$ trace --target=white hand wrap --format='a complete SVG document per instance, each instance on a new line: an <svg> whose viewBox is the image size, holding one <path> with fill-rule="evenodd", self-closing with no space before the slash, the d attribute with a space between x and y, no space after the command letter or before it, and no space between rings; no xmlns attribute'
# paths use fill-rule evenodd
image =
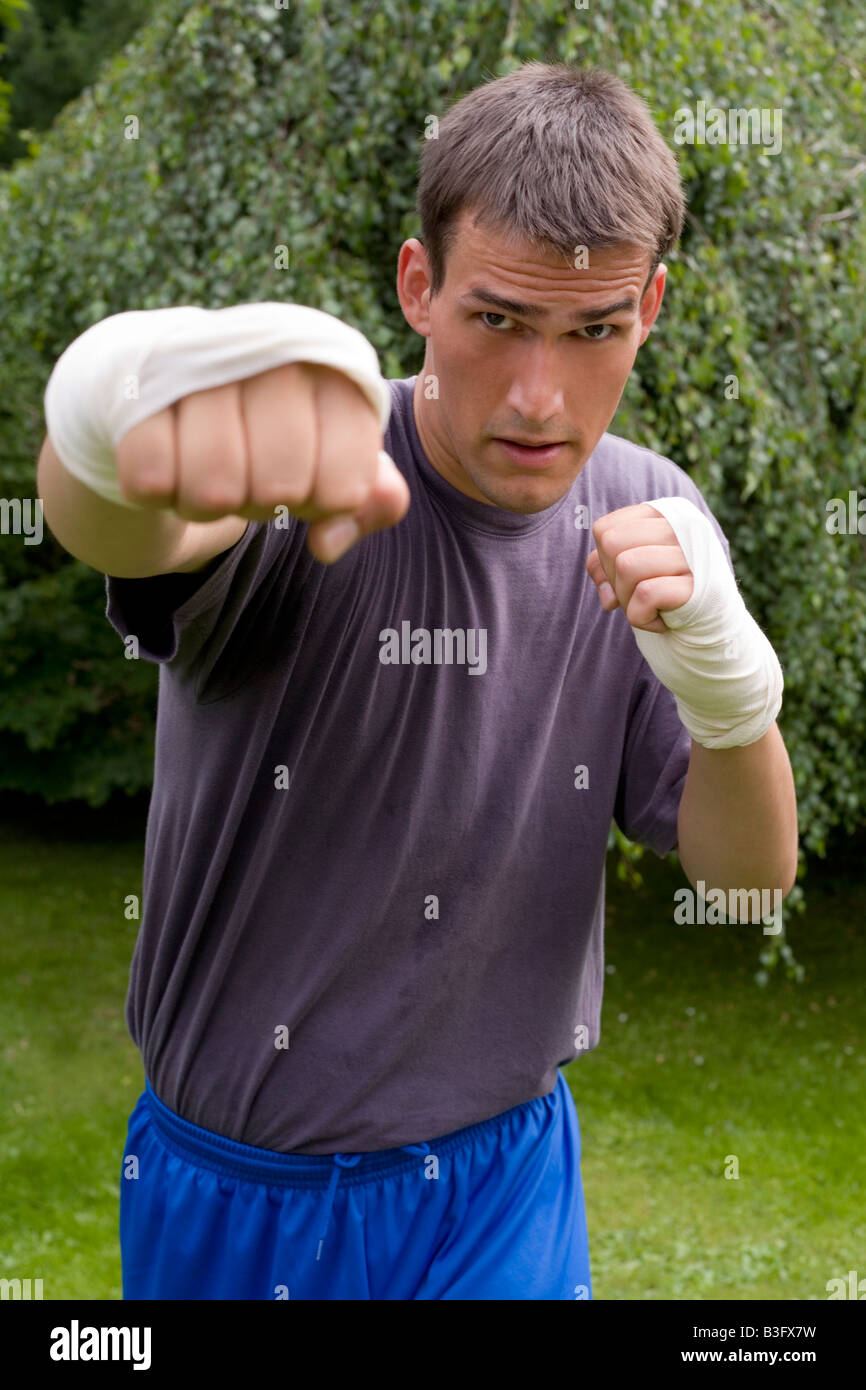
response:
<svg viewBox="0 0 866 1390"><path fill-rule="evenodd" d="M134 426L187 395L248 377L293 361L314 363L342 370L362 389L378 416L383 434L390 416L390 391L380 373L376 351L361 332L331 315L308 306L269 301L210 310L192 305L116 313L91 326L68 346L54 366L43 397L47 428L58 457L70 473L107 500L139 511L119 490L114 447Z"/></svg>
<svg viewBox="0 0 866 1390"><path fill-rule="evenodd" d="M772 645L747 610L721 544L709 520L693 502L680 496L652 499L650 503L669 521L695 580L691 598L679 607L659 614L669 631L661 634L632 628L638 646L656 676L675 696L680 719L694 740L707 748L729 748L751 744L763 736L774 722L782 703L783 673Z"/></svg>

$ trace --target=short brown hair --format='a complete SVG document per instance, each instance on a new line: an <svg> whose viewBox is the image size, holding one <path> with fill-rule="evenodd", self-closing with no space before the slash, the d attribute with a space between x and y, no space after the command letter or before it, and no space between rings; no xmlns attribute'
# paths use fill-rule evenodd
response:
<svg viewBox="0 0 866 1390"><path fill-rule="evenodd" d="M445 257L453 244L458 214L465 208L473 211L475 223L561 251L571 265L577 245L590 250L634 243L650 250L650 278L681 236L686 206L676 158L656 127L648 105L617 76L604 69L532 61L465 94L440 120L438 138L423 141L416 207L431 268L431 294L439 293L445 281Z"/></svg>

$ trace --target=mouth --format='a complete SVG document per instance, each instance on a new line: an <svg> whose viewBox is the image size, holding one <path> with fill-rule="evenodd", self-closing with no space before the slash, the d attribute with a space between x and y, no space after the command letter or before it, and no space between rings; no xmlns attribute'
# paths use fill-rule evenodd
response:
<svg viewBox="0 0 866 1390"><path fill-rule="evenodd" d="M544 467L556 459L565 446L564 441L543 441L536 444L530 444L515 440L496 437L494 442L500 446L512 460L522 466L537 467Z"/></svg>

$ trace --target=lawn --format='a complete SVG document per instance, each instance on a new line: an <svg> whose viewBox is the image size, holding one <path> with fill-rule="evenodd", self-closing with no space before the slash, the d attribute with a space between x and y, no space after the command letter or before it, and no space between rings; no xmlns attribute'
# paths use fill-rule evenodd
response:
<svg viewBox="0 0 866 1390"><path fill-rule="evenodd" d="M806 975L799 985L776 973L763 989L753 982L763 939L759 925L674 926L673 891L686 882L677 869L647 853L643 888L626 888L609 872L605 996L600 1047L566 1068L581 1124L594 1294L597 1299L826 1299L826 1281L866 1267L863 1155L866 1150L866 1024L863 986L866 953L859 860L850 853L829 865L817 865L806 883L808 912L789 923L789 939ZM117 1214L120 1167L128 1116L144 1084L140 1058L126 1032L123 1007L136 923L123 917L125 897L140 892L143 842L142 804L71 815L57 808L44 815L0 805L0 1277L42 1278L45 1298L121 1298Z"/></svg>
<svg viewBox="0 0 866 1390"><path fill-rule="evenodd" d="M566 1069L580 1117L594 1297L606 1299L827 1299L826 1281L855 1269L866 1276L866 1214L863 1155L866 1150L866 1010L863 987L866 959L861 890L850 857L843 873L819 864L806 882L807 912L786 924L790 943L806 974L799 985L776 973L762 989L753 982L762 939L760 925L673 926L673 892L685 882L679 869L654 859L636 892L609 881L605 993L600 1046Z"/></svg>

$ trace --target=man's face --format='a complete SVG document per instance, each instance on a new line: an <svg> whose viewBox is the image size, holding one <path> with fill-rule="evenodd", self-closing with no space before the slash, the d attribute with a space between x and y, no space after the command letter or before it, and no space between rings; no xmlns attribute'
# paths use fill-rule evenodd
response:
<svg viewBox="0 0 866 1390"><path fill-rule="evenodd" d="M629 246L588 252L588 267L574 270L562 257L472 226L469 210L458 217L456 239L448 255L444 288L431 300L429 260L419 240L405 241L399 257L397 289L407 322L427 339L424 367L416 383L414 405L421 446L438 472L464 494L510 511L533 513L549 507L567 492L613 418L640 345L646 340L662 301L666 268L660 265L641 301L651 259L647 249ZM506 449L502 439L561 444L549 456ZM610 306L629 299L633 304L610 313Z"/></svg>

